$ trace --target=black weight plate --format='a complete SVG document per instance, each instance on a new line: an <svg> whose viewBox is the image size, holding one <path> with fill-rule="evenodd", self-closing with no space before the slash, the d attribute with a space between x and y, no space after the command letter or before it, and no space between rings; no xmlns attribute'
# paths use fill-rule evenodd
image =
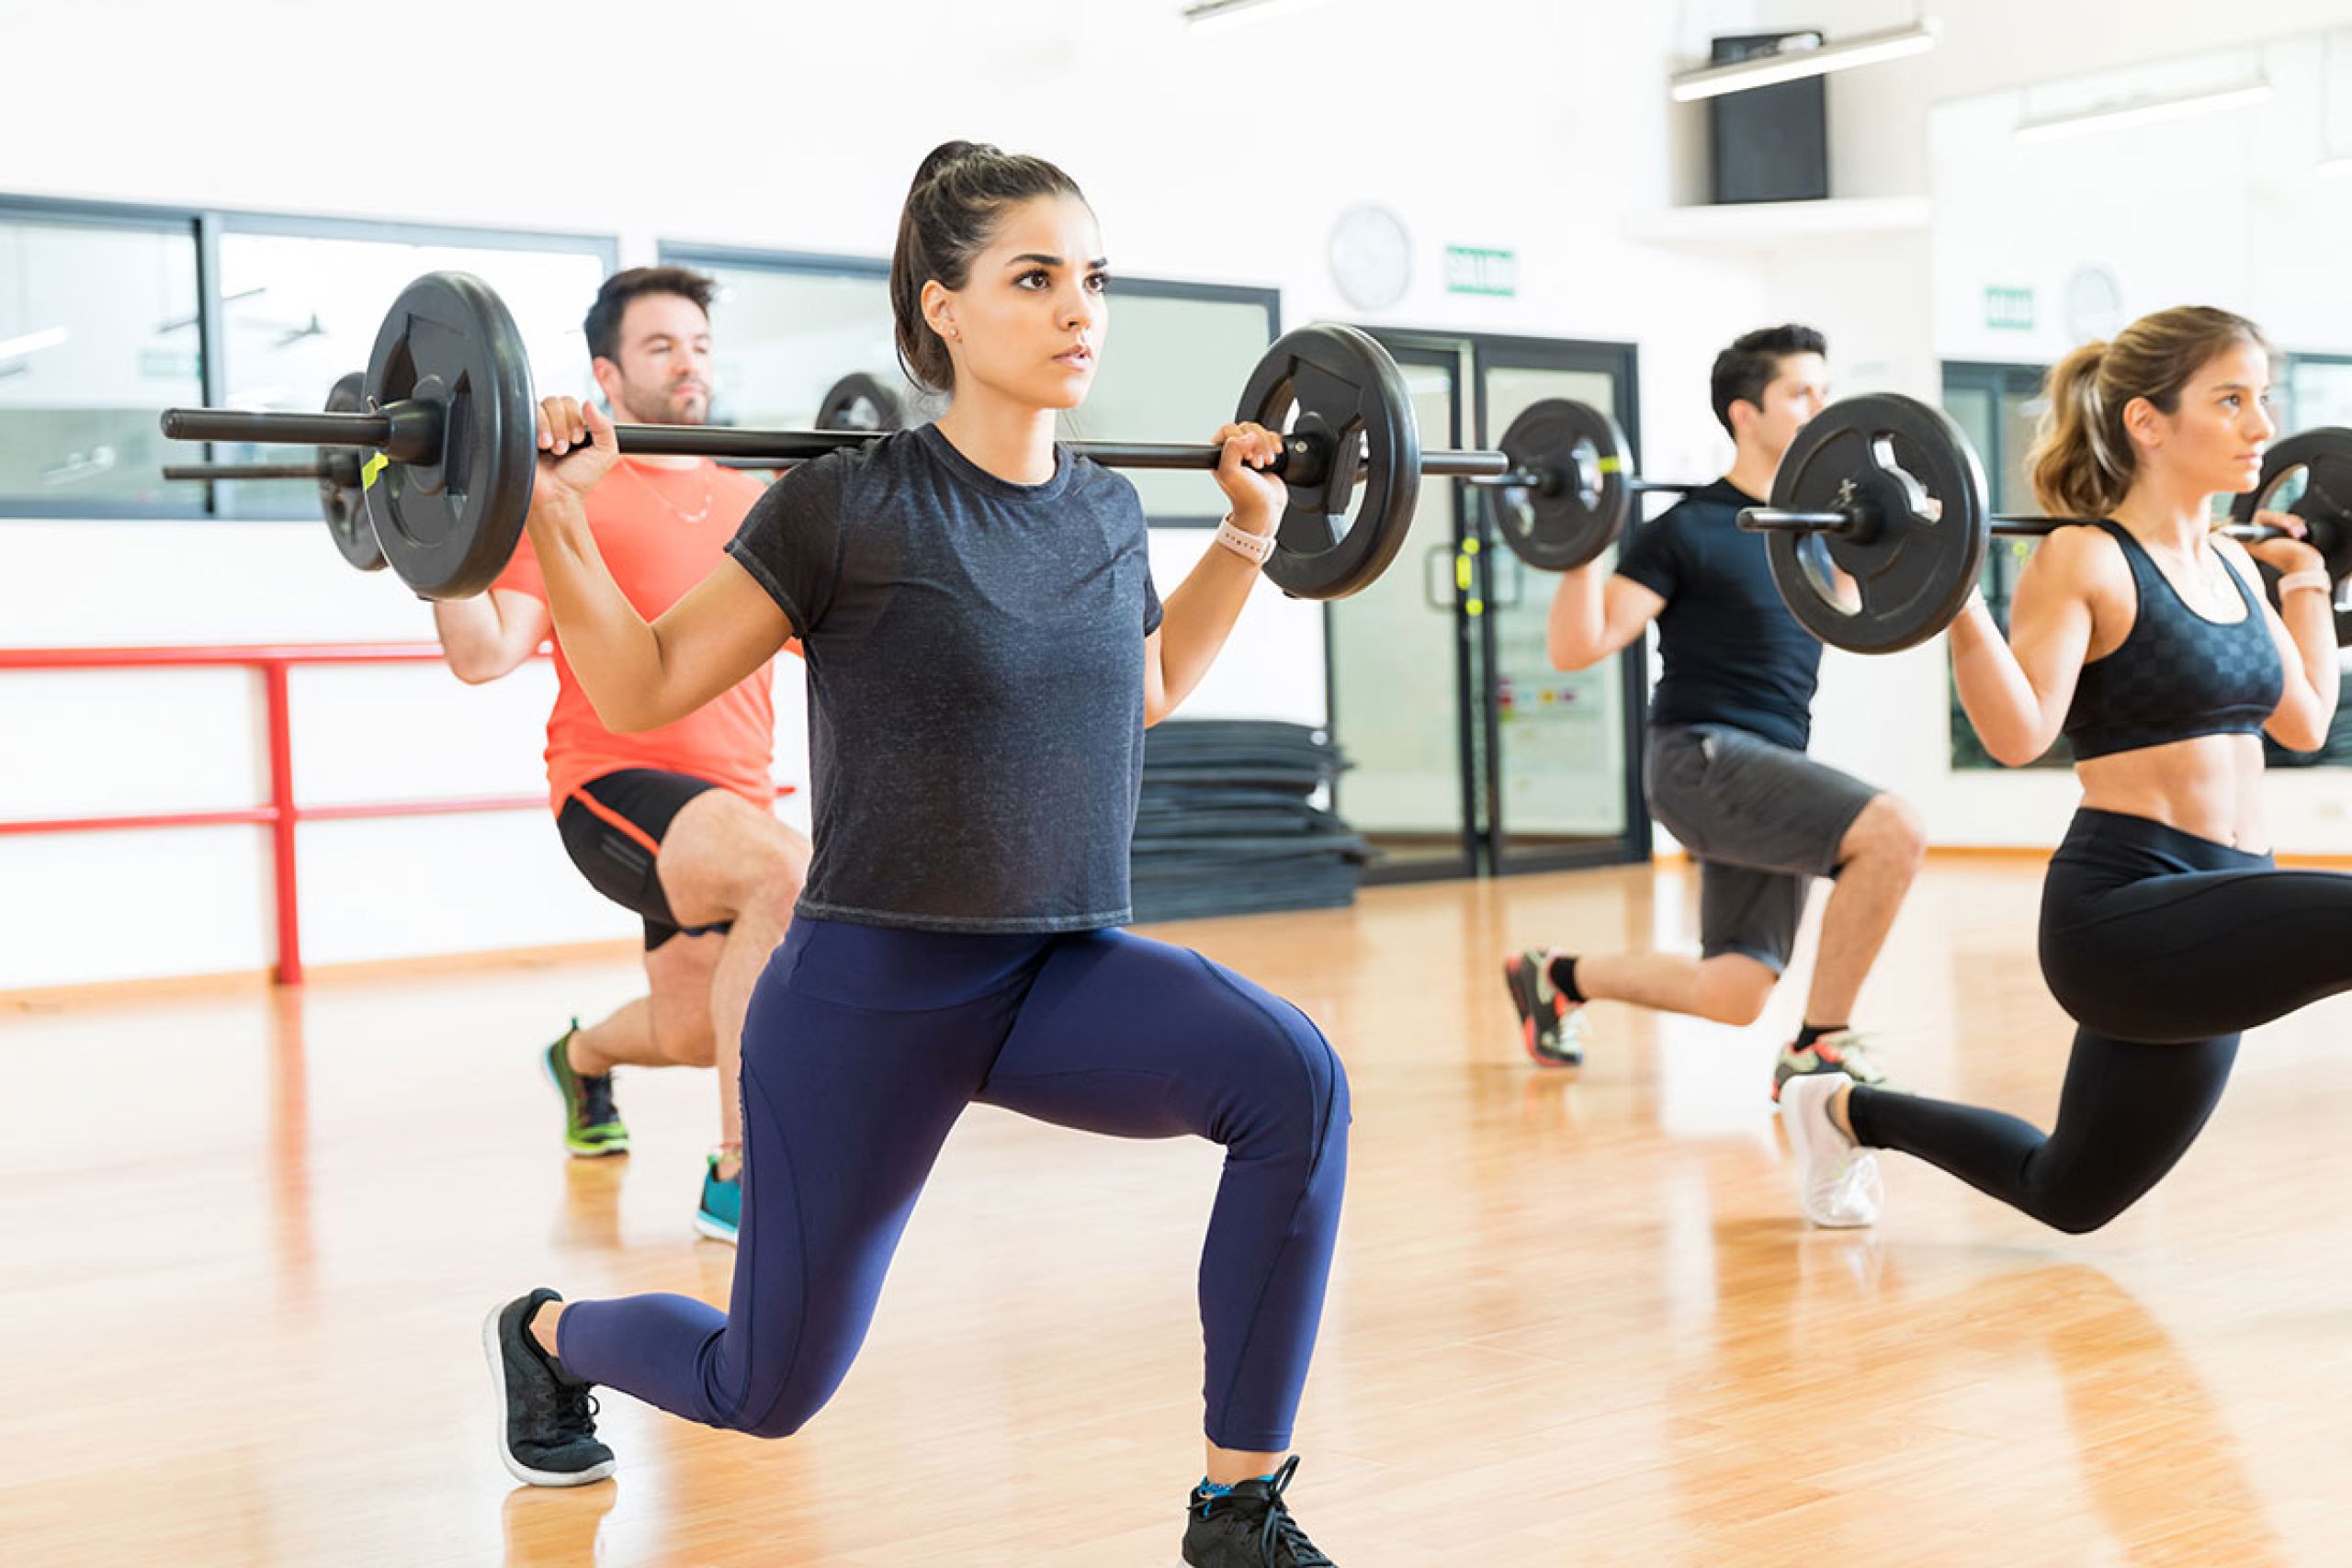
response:
<svg viewBox="0 0 2352 1568"><path fill-rule="evenodd" d="M361 491L361 459L351 448L325 447L316 448L322 475L318 484L322 513L343 559L361 571L382 570L387 564L368 518ZM364 372L352 372L337 379L323 406L327 412L365 412Z"/></svg>
<svg viewBox="0 0 2352 1568"><path fill-rule="evenodd" d="M1545 399L1530 405L1512 421L1498 446L1516 468L1544 476L1544 483L1534 487L1498 487L1491 491L1493 517L1505 544L1531 566L1550 570L1566 570L1589 563L1618 539L1631 513L1633 498L1625 437L1609 412L1570 399Z"/></svg>
<svg viewBox="0 0 2352 1568"><path fill-rule="evenodd" d="M2234 498L2231 509L2233 520L2247 523L2257 510L2292 510L2302 516L2352 516L2352 428L2317 427L2284 438L2267 447L2256 488ZM2289 507L2279 508L2275 498L2281 486L2300 472L2305 480L2301 498Z"/></svg>
<svg viewBox="0 0 2352 1568"><path fill-rule="evenodd" d="M863 372L854 372L842 378L825 393L817 416L818 430L887 433L903 428L904 407L899 394L881 379Z"/></svg>
<svg viewBox="0 0 2352 1568"><path fill-rule="evenodd" d="M2339 582L2352 574L2352 428L2321 427L2296 434L2268 447L2256 488L2233 499L2230 512L2233 521L2249 522L2257 510L2285 510L2311 523L2312 542L2321 550L2332 578ZM2301 495L2283 507L2274 503L2278 491L2299 474L2303 481Z"/></svg>
<svg viewBox="0 0 2352 1568"><path fill-rule="evenodd" d="M371 355L363 392L371 410L411 399L441 411L439 449L413 462L377 455L363 465L368 512L380 547L393 570L420 593L432 598L465 598L484 591L509 561L526 518L536 468L536 412L527 357L510 313L486 283L466 273L425 274L404 289L383 321Z"/></svg>
<svg viewBox="0 0 2352 1568"><path fill-rule="evenodd" d="M2332 581L2340 586L2352 572L2352 428L2317 427L2280 440L2267 449L2256 488L2233 499L2231 509L2233 520L2248 523L2258 510L2284 510L2306 520L2310 541L2320 552ZM2352 646L2352 612L2339 609L2334 614L2339 646ZM2303 481L2301 494L2282 507L2277 503L2278 493L2298 476Z"/></svg>
<svg viewBox="0 0 2352 1568"><path fill-rule="evenodd" d="M1859 652L1883 653L1916 646L1948 626L1964 604L1980 574L1990 536L1984 481L1976 456L1957 426L1939 409L1903 395L1871 394L1835 402L1803 428L1777 469L1770 500L1777 510L1855 513L1862 525L1852 533L1769 532L1768 549L1774 581L1801 624L1831 645Z"/></svg>
<svg viewBox="0 0 2352 1568"><path fill-rule="evenodd" d="M1360 591L1380 576L1401 548L1409 531L1421 483L1419 438L1408 391L1392 357L1373 338L1355 328L1326 322L1289 332L1271 346L1256 367L1240 399L1236 418L1307 437L1326 457L1319 473L1295 460L1287 467L1288 502L1266 572L1288 595L1333 600Z"/></svg>

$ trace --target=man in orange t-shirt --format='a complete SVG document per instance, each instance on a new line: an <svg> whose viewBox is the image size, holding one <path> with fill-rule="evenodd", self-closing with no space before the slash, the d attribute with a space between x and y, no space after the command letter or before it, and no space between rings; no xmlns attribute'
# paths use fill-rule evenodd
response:
<svg viewBox="0 0 2352 1568"><path fill-rule="evenodd" d="M721 1145L708 1159L695 1229L732 1244L741 1207L740 1033L752 987L786 927L808 864L809 842L774 816L772 670L764 669L683 720L642 734L615 734L598 721L559 643L554 653L560 691L548 722L546 756L553 806L566 852L597 891L642 917L649 993L587 1028L574 1025L547 1049L542 1063L564 1100L566 1146L580 1157L626 1152L628 1136L613 1100L610 1075L616 1065L717 1066L720 1087ZM650 620L712 570L763 484L707 459L639 457L621 459L587 501L597 547L630 601ZM595 377L617 423L701 424L709 413L711 279L680 267L625 270L605 281L584 323ZM481 597L435 604L436 627L452 671L470 684L503 677L528 659L552 630L538 565L526 538L508 569Z"/></svg>

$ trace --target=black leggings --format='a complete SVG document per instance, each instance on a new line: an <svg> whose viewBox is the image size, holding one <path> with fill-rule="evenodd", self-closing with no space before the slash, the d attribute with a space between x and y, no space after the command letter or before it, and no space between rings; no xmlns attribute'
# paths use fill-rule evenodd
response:
<svg viewBox="0 0 2352 1568"><path fill-rule="evenodd" d="M1849 1110L1860 1143L1909 1153L2059 1230L2080 1234L2107 1224L2154 1186L2186 1152L2221 1099L2242 1032L2352 987L2352 875L2275 869L2268 856L2250 854L2140 818L2081 809L2049 867L2041 913L2040 962L2053 996L2079 1024L2053 1131L2046 1137L2028 1122L1996 1111L1888 1091L1856 1088Z"/></svg>

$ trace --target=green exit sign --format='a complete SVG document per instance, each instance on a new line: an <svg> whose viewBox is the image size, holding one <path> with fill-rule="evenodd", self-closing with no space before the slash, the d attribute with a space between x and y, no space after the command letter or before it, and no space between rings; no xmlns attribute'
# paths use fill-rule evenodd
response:
<svg viewBox="0 0 2352 1568"><path fill-rule="evenodd" d="M1984 292L1985 324L1989 329L2014 331L2031 331L2035 325L2035 294L2031 288L1988 287Z"/></svg>
<svg viewBox="0 0 2352 1568"><path fill-rule="evenodd" d="M1449 293L1506 298L1516 297L1518 270L1515 253L1508 249L1451 245L1445 246L1444 283Z"/></svg>

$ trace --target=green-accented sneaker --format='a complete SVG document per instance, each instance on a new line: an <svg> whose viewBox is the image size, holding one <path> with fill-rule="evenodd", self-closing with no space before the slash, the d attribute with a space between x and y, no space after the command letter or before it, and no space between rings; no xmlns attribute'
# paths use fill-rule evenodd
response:
<svg viewBox="0 0 2352 1568"><path fill-rule="evenodd" d="M1798 1049L1792 1043L1781 1053L1774 1069L1772 1098L1778 1103L1786 1082L1794 1077L1839 1073L1867 1087L1883 1087L1888 1077L1873 1063L1863 1037L1852 1030L1841 1030L1817 1038L1812 1045Z"/></svg>
<svg viewBox="0 0 2352 1568"><path fill-rule="evenodd" d="M708 1156L699 1204L693 1226L702 1235L730 1245L737 1245L741 1204L741 1170L740 1167L736 1178L722 1181L716 1175L722 1156L714 1153Z"/></svg>
<svg viewBox="0 0 2352 1568"><path fill-rule="evenodd" d="M1529 1056L1540 1066L1572 1067L1581 1066L1587 1024L1582 1004L1570 1001L1553 983L1550 975L1551 953L1546 950L1526 950L1503 961L1504 976L1521 1025L1521 1043Z"/></svg>
<svg viewBox="0 0 2352 1568"><path fill-rule="evenodd" d="M584 1075L576 1072L569 1063L567 1045L579 1028L576 1019L569 1030L547 1048L540 1058L543 1069L563 1101L565 1118L564 1146L576 1157L596 1157L628 1153L630 1138L613 1099L611 1075Z"/></svg>

